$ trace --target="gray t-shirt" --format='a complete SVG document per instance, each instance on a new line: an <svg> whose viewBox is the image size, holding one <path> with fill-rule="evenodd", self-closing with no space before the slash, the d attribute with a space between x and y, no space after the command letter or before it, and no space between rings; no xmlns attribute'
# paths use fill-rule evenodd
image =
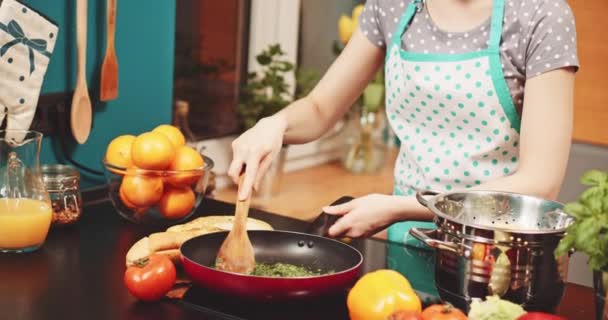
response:
<svg viewBox="0 0 608 320"><path fill-rule="evenodd" d="M505 0L504 21L501 44L501 57L503 69L515 106L521 115L525 83L527 79L558 68L573 67L577 70L579 66L576 43L576 33L574 17L570 8L565 0ZM422 10L416 14L402 37L402 47L407 51L422 53L462 53L486 49L489 40L490 18L479 26L467 32L447 32L438 28L428 13L425 5ZM411 0L367 0L363 12L360 17L359 25L362 31L373 44L384 48L391 40L400 20Z"/></svg>

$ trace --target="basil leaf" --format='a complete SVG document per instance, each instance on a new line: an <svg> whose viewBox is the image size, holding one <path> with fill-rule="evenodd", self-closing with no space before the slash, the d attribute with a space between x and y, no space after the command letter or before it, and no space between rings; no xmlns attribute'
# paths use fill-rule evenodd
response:
<svg viewBox="0 0 608 320"><path fill-rule="evenodd" d="M554 257L558 258L564 255L568 254L569 250L573 247L575 240L575 235L572 233L567 233L560 241L557 247L554 252Z"/></svg>
<svg viewBox="0 0 608 320"><path fill-rule="evenodd" d="M605 192L604 189L596 186L597 187L591 187L584 191L581 195L581 202L589 208L593 213L597 213L602 211L603 204L602 200Z"/></svg>
<svg viewBox="0 0 608 320"><path fill-rule="evenodd" d="M593 242L599 241L598 234L602 226L596 223L595 219L586 219L580 223L576 229L577 229L575 244L575 248L584 250L589 248L593 248L595 247Z"/></svg>
<svg viewBox="0 0 608 320"><path fill-rule="evenodd" d="M565 205L564 210L566 213L576 218L577 219L581 219L590 216L591 214L590 210L582 204L578 202L573 202Z"/></svg>
<svg viewBox="0 0 608 320"><path fill-rule="evenodd" d="M599 170L590 170L586 172L585 172L581 178L580 180L582 184L590 186L608 183L608 172L603 172Z"/></svg>

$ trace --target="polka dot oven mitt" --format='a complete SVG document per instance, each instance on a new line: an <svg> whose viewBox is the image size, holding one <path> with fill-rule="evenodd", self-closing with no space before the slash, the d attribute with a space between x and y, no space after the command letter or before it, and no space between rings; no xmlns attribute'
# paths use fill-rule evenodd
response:
<svg viewBox="0 0 608 320"><path fill-rule="evenodd" d="M7 124L6 129L15 129L28 130L33 119L44 77L54 48L58 30L57 25L53 23L30 8L15 0L2 0L0 6L0 125L7 117Z"/></svg>

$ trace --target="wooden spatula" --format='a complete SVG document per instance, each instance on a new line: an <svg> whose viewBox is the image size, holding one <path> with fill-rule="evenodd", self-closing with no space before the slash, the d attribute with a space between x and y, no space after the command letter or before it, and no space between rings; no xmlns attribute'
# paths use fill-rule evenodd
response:
<svg viewBox="0 0 608 320"><path fill-rule="evenodd" d="M100 100L103 101L107 101L115 99L118 97L118 64L115 49L116 10L116 4L117 0L107 0L107 38L106 51L101 70L101 77Z"/></svg>
<svg viewBox="0 0 608 320"><path fill-rule="evenodd" d="M218 253L216 260L216 267L221 270L232 272L247 274L251 273L255 267L255 260L253 248L247 233L247 220L250 203L250 195L244 200L237 200L236 205L234 225L222 245ZM241 174L239 181L239 192L243 184L244 174Z"/></svg>
<svg viewBox="0 0 608 320"><path fill-rule="evenodd" d="M90 133L92 121L92 109L91 102L88 91L86 76L86 63L87 31L87 0L77 0L77 12L76 10L77 20L77 81L75 90L73 96L70 117L71 129L74 137L78 143L83 144L87 140Z"/></svg>

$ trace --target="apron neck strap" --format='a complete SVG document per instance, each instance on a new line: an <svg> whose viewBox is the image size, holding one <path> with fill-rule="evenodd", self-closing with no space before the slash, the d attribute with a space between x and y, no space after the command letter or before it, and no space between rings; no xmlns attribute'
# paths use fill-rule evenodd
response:
<svg viewBox="0 0 608 320"><path fill-rule="evenodd" d="M502 36L502 32L504 15L504 9L505 7L504 0L493 0L493 6L490 30L489 50L493 52L498 52ZM406 11L402 16L398 26L397 31L393 36L392 42L400 46L401 44L401 39L405 31L411 22L416 13L421 11L424 4L422 0L411 0Z"/></svg>
<svg viewBox="0 0 608 320"><path fill-rule="evenodd" d="M500 42L501 42L503 25L504 15L504 9L505 7L504 0L493 0L493 8L491 21L491 25L489 47L490 52L499 52Z"/></svg>
<svg viewBox="0 0 608 320"><path fill-rule="evenodd" d="M414 16L418 12L422 9L423 4L423 0L412 0L408 5L407 9L402 16L397 29L393 36L392 42L397 45L401 47L401 38Z"/></svg>

